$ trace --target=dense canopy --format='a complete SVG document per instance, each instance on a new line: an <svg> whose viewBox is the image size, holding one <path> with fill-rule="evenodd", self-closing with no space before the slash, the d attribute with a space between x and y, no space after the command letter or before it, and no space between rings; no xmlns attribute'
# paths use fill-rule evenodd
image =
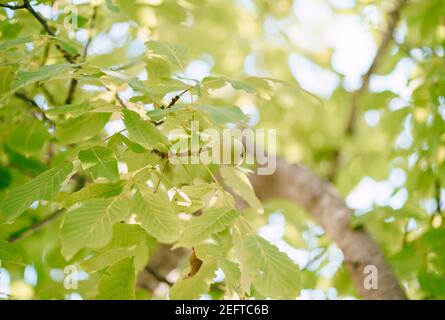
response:
<svg viewBox="0 0 445 320"><path fill-rule="evenodd" d="M378 298L445 299L445 188L445 2L441 0L133 0L0 0L0 298L9 299L248 299L309 299ZM252 129L254 133L276 132L276 149L273 135L257 144L276 162L276 172L260 175L257 166L245 161L251 156L244 147L240 163L173 163L170 158L178 143L207 139L203 131L223 133L225 129ZM184 158L201 155L206 149L191 145ZM222 152L236 149L221 143Z"/></svg>

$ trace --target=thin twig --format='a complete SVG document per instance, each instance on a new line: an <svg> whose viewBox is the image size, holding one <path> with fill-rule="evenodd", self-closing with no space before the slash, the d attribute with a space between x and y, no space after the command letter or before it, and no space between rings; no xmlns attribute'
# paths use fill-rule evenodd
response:
<svg viewBox="0 0 445 320"><path fill-rule="evenodd" d="M89 36L86 45L85 44L83 55L84 59L86 59L88 55L88 50L92 42L93 38L94 31L96 18L97 18L97 14L98 10L96 9L99 7L95 6L93 9L93 13L90 19L89 32Z"/></svg>
<svg viewBox="0 0 445 320"><path fill-rule="evenodd" d="M95 22L97 15L97 6L95 6L93 10L93 13L90 19L89 32L90 33L86 44L84 48L83 55L83 60L87 60L88 50L93 39L93 35ZM74 98L75 93L79 82L76 78L72 78L70 84L70 85L67 96L65 100L65 104L71 104Z"/></svg>
<svg viewBox="0 0 445 320"><path fill-rule="evenodd" d="M26 8L26 5L25 4L19 5L2 4L1 5L0 3L0 7L4 7L12 10L16 10Z"/></svg>
<svg viewBox="0 0 445 320"><path fill-rule="evenodd" d="M173 286L174 283L170 281L161 275L155 270L153 269L148 265L146 266L145 266L144 270L153 276L157 281L165 283L170 286Z"/></svg>
<svg viewBox="0 0 445 320"><path fill-rule="evenodd" d="M25 94L20 92L17 92L13 95L17 98L27 103L31 108L35 110L38 115L49 124L52 126L54 126L54 124L52 120L47 117L45 113L34 100L30 98Z"/></svg>
<svg viewBox="0 0 445 320"><path fill-rule="evenodd" d="M46 87L42 82L41 84L40 82L39 87L42 91L50 104L57 107L58 103L55 99L51 92Z"/></svg>
<svg viewBox="0 0 445 320"><path fill-rule="evenodd" d="M22 239L31 235L38 231L47 225L61 215L66 211L63 207L55 211L46 217L34 223L30 226L22 229L10 235L7 240L12 243ZM77 174L72 177L72 181L75 181L73 192L80 190L85 184L85 178L82 176Z"/></svg>
<svg viewBox="0 0 445 320"><path fill-rule="evenodd" d="M17 241L30 235L39 230L61 215L61 214L65 212L65 209L60 209L50 214L50 215L28 227L22 229L12 234L8 239L8 241L12 243Z"/></svg>
<svg viewBox="0 0 445 320"><path fill-rule="evenodd" d="M32 14L41 25L45 29L46 33L53 37L57 37L55 32L48 24L47 20L38 12L34 10L29 1L30 0L24 0L24 2L22 5L18 5L0 4L1 7L4 7L13 10L25 9ZM57 43L56 47L62 54L65 59L70 63L74 64L77 57L73 56L66 51L61 45Z"/></svg>
<svg viewBox="0 0 445 320"><path fill-rule="evenodd" d="M128 109L128 108L122 99L116 91L115 95L116 99L119 103L124 109Z"/></svg>

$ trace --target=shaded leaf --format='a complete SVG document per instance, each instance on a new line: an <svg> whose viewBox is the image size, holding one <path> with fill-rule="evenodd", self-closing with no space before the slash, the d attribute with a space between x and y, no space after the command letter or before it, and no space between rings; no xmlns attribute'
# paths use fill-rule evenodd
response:
<svg viewBox="0 0 445 320"><path fill-rule="evenodd" d="M148 191L141 191L141 190L136 193L135 200L135 206L134 210L142 227L150 233L150 234L161 242L166 243L174 243L179 237L181 229L181 223L167 197L158 193L152 193Z"/></svg>
<svg viewBox="0 0 445 320"><path fill-rule="evenodd" d="M104 246L111 240L113 224L127 217L130 213L131 208L128 200L123 197L117 197L112 199L94 199L85 201L79 206L73 208L65 213L60 234L62 245L62 253L68 260L83 247L99 248Z"/></svg>
<svg viewBox="0 0 445 320"><path fill-rule="evenodd" d="M66 181L73 172L73 166L71 162L58 166L43 173L22 185L11 190L0 203L0 209L1 217L6 221L12 220L20 215L36 201L41 200L51 200L59 190L64 181Z"/></svg>
<svg viewBox="0 0 445 320"><path fill-rule="evenodd" d="M79 151L79 158L82 164L83 169L94 178L104 177L114 182L119 180L119 175L117 161L115 156L111 149L101 146L97 146L86 150Z"/></svg>
<svg viewBox="0 0 445 320"><path fill-rule="evenodd" d="M135 274L134 258L129 258L118 262L110 267L101 278L99 284L96 299L101 300L130 300L135 299L135 287L136 283Z"/></svg>

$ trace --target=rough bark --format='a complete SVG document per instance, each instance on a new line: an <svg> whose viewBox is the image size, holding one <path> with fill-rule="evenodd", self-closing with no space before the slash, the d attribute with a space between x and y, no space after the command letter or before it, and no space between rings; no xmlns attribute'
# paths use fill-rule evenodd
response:
<svg viewBox="0 0 445 320"><path fill-rule="evenodd" d="M251 181L259 198L263 200L276 197L289 199L298 203L310 213L313 217L326 231L328 235L338 246L344 254L345 262L360 296L364 299L406 299L405 294L379 247L365 229L352 229L349 223L352 212L337 193L332 185L313 174L310 170L302 166L290 164L281 159L277 159L277 169L274 174L261 176L251 175ZM378 289L365 289L364 284L364 268L368 265L373 265L377 267L378 273Z"/></svg>

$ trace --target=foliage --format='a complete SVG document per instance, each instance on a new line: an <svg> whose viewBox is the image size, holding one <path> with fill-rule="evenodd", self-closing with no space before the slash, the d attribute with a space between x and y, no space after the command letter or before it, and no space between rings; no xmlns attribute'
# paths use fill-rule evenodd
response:
<svg viewBox="0 0 445 320"><path fill-rule="evenodd" d="M297 84L287 62L290 55L296 52L342 79L344 75L332 68L333 48L316 53L307 52L284 31L268 28L269 22L292 28L291 0L222 1L172 0L123 1L85 0L74 6L77 25L72 26L68 1L37 0L29 2L45 22L41 23L27 8L0 9L0 266L9 274L12 282L22 280L24 270L34 269L39 279L31 285L34 299L67 298L74 292L88 299L119 299L156 298L155 292L141 293L145 290L137 285L138 276L163 244L187 250L193 256L170 288L169 297L173 299L196 299L205 294L215 297L296 299L303 289L336 289L340 297L355 295L348 274L336 268L329 280L320 275L336 251L329 240L299 207L282 200L260 203L247 177L248 168L228 165L172 164L166 159L171 146L177 141L168 134L178 128L191 135L191 120L198 120L201 129L245 128L252 124L261 129L278 128L278 154L292 162L303 162L322 176L329 176L337 153L341 149L341 161L332 180L345 198L365 176L380 181L388 179L392 169L402 169L408 179L392 189L393 194L407 193L403 205L375 204L365 214L356 216L353 224L366 226L382 247L411 298L445 298L445 284L437 285L445 276L442 187L445 183L445 68L443 63L445 47L444 2L440 0L414 0L404 9L401 20L406 33L393 42L374 73L388 76L404 58L416 65L406 85L409 93L369 90L360 101L357 128L352 137L344 134L352 92L339 84L331 96L320 99ZM389 0L358 1L350 13L329 5L333 12L363 16L370 7L379 8L384 27ZM62 271L70 264L87 273L75 291L66 288L53 273ZM282 238L273 244L259 235L277 219L285 219ZM212 70L198 79L191 79L192 65ZM378 124L370 126L362 115L370 111L378 116ZM306 264L296 264L295 250L308 256ZM240 211L230 190L242 199L248 207ZM413 140L406 146L401 146L400 140L407 135ZM14 6L23 2L0 0L0 4ZM20 298L20 292L11 292L13 298ZM375 39L381 38L380 30L375 30ZM224 281L214 277L224 272ZM256 65L253 73L245 65Z"/></svg>

